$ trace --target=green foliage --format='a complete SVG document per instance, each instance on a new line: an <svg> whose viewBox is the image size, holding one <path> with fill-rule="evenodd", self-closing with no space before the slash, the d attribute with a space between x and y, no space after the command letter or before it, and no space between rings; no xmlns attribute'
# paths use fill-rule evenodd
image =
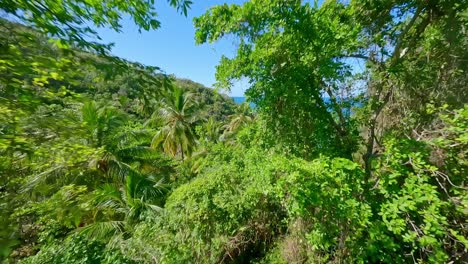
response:
<svg viewBox="0 0 468 264"><path fill-rule="evenodd" d="M278 193L284 202L291 220L302 219L307 227L304 231L305 244L309 246L314 255L315 261L331 261L335 259L346 259L348 255L354 258L362 255L363 234L369 225L372 214L370 206L362 200L364 173L359 165L348 160L339 158L331 159L322 157L309 163L303 163L299 170L280 181ZM305 245L297 245L300 247Z"/></svg>
<svg viewBox="0 0 468 264"><path fill-rule="evenodd" d="M193 261L203 263L223 262L233 260L240 262L249 260L264 251L269 241L278 233L281 226L281 208L278 200L274 195L273 185L279 176L275 171L274 167L280 167L284 161L279 158L269 157L261 154L257 151L244 152L230 148L220 148L218 153L213 158L217 161L212 161L213 167L207 167L202 175L175 190L168 199L166 206L166 215L164 228L169 232L166 236L172 237L169 244L163 245L162 258L166 263L175 263L179 261Z"/></svg>
<svg viewBox="0 0 468 264"><path fill-rule="evenodd" d="M80 225L83 215L91 208L87 208L85 194L87 190L87 186L79 186L69 185L63 187L46 201L35 202L31 202L31 204L21 210L16 211L16 216L19 217L30 214L41 216L37 221L42 225L46 225L51 221L55 221L61 225L65 229L71 229L76 228Z"/></svg>
<svg viewBox="0 0 468 264"><path fill-rule="evenodd" d="M379 260L405 263L412 259L422 262L438 263L450 261L459 261L466 244L466 233L463 227L457 224L459 221L464 222L466 218L466 191L465 187L450 185L451 178L457 179L460 175L449 176L430 163L431 150L426 143L411 141L397 141L393 139L386 143L387 151L377 164L375 189L378 191L374 199L380 202L374 204L381 219L382 223L373 223L370 234L369 249ZM404 255L391 253L393 252L408 252Z"/></svg>
<svg viewBox="0 0 468 264"><path fill-rule="evenodd" d="M182 79L176 79L175 84L176 86L190 91L194 96L197 103L199 107L203 109L207 116L212 117L217 121L225 121L226 117L234 113L233 111L236 107L236 105L232 99L226 95L222 94L215 90L206 87L190 80Z"/></svg>
<svg viewBox="0 0 468 264"><path fill-rule="evenodd" d="M237 109L237 113L229 116L229 123L224 126L224 134L228 137L233 134L239 131L240 129L254 121L254 117L253 112L250 106L247 102L243 102Z"/></svg>
<svg viewBox="0 0 468 264"><path fill-rule="evenodd" d="M350 75L350 66L336 59L356 49L356 37L360 30L360 26L353 26L354 22L345 6L331 1L319 9L297 1L248 1L241 6L235 5L224 5L213 7L204 15L194 20L197 28L196 39L198 43L213 42L225 35L230 34L238 37L240 41L236 56L231 59L223 57L218 67L216 76L220 86L229 87L233 80L245 77L251 80L251 87L247 90L247 94L267 118L268 131L284 149L294 154L309 158L317 157L319 153L349 157L356 145L352 119L347 115L345 110L349 102L349 94L343 94L343 98L335 98L345 78ZM330 99L326 100L323 95L325 92Z"/></svg>
<svg viewBox="0 0 468 264"><path fill-rule="evenodd" d="M186 154L190 158L196 143L195 131L194 130L196 122L203 118L200 112L195 112L198 110L197 103L194 99L194 95L180 88L175 87L171 94L161 102L162 105L159 112L158 118L162 119L163 125L153 138L151 145L155 148L162 146L164 152L173 156L174 157L180 153L182 160Z"/></svg>
<svg viewBox="0 0 468 264"><path fill-rule="evenodd" d="M157 129L146 122L153 112L159 113L161 97L170 100L171 79L152 70L152 68L101 57L79 51L74 52L73 56L51 43L35 31L1 20L11 34L1 35L3 43L25 38L25 44L31 45L12 54L6 49L3 58L13 61L14 55L23 58L6 64L2 71L13 75L2 75L0 87L2 107L0 145L1 160L0 165L2 224L0 235L1 259L10 255L12 262L50 248L58 249L60 242L76 232L90 239L99 239L99 243L107 247L114 247L115 241L131 237L135 225L144 219L159 214L169 190L177 162L149 146ZM205 92L206 107L219 103L220 98L209 92ZM43 57L37 67L47 71L31 70L27 65ZM50 71L55 71L48 78L33 79ZM109 67L116 71L111 75L116 79L109 79L107 71ZM59 64L62 58L66 61L71 59L68 64ZM222 110L217 117L224 120ZM200 92L209 88L199 87ZM36 45L44 48L41 52Z"/></svg>
<svg viewBox="0 0 468 264"><path fill-rule="evenodd" d="M106 249L106 245L96 240L91 240L85 236L81 235L73 235L59 243L53 244L45 248L36 255L19 262L21 263L65 263L119 263L126 264L135 263L123 255L117 250Z"/></svg>
<svg viewBox="0 0 468 264"><path fill-rule="evenodd" d="M155 29L160 26L160 22L156 19L157 15L154 5L154 1L143 1L121 2L112 0L103 2L101 1L72 1L68 0L59 2L53 1L30 1L16 0L18 1L1 2L0 8L9 14L53 37L57 37L65 41L60 45L75 45L80 48L89 48L96 49L101 52L107 48L99 43L86 40L90 38L99 37L91 25L98 27L109 27L116 31L121 29L121 20L123 15L128 15L140 29L146 30ZM186 14L189 7L192 2L190 1L168 0L169 3Z"/></svg>
<svg viewBox="0 0 468 264"><path fill-rule="evenodd" d="M238 5L217 5L195 20L197 43L214 42L229 34L240 40L235 56L222 58L216 74L218 88L229 88L236 79L249 79L248 98L255 108L246 103L237 106L228 97L194 82L164 75L159 68L126 61L108 55L111 46L102 44L94 31L95 27L109 27L119 32L122 16L129 16L141 31L159 28L153 1L27 1L0 2L0 9L23 25L0 19L0 226L0 261L28 263L427 263L463 263L468 261L468 189L466 185L468 137L468 107L466 103L466 24L468 5L462 1L325 1L321 4L295 0L254 0ZM169 4L185 14L192 1L169 0Z"/></svg>
<svg viewBox="0 0 468 264"><path fill-rule="evenodd" d="M142 244L151 245L154 255L164 263L175 263L179 261L194 261L200 263L231 262L287 263L346 262L372 263L381 262L404 263L411 261L437 263L448 261L461 261L464 257L466 233L463 227L466 216L466 192L459 167L451 166L449 172L435 166L434 153L437 147L450 146L437 141L404 141L393 138L386 141L386 151L376 161L372 182L366 183L365 172L361 166L347 159L322 157L311 162L269 153L258 149L239 146L231 147L221 144L213 145L207 149L206 161L195 179L177 188L167 200L165 214L157 224L141 226L144 233L154 233L154 236L143 236ZM465 109L441 117L446 123L444 131L454 131L454 137L444 134L444 138L463 139L460 128L466 126ZM153 242L154 237L161 238Z"/></svg>
<svg viewBox="0 0 468 264"><path fill-rule="evenodd" d="M467 65L462 61L468 57L468 53L464 47L468 44L468 38L463 34L458 33L466 27L467 17L462 15L468 11L468 5L459 1L443 1L438 3L431 4L426 7L411 2L409 6L395 5L395 12L404 13L407 19L396 23L395 28L403 28L410 15L411 10L421 11L414 22L414 29L408 30L407 35L396 39L398 35L382 28L382 35L391 38L400 45L401 53L396 55L403 56L393 65L389 65L390 80L385 89L392 89L392 94L387 106L384 110L385 118L381 123L388 129L407 133L413 128L419 126L429 126L437 117L437 112L427 110L432 107L440 108L445 104L450 110L461 108L467 101L467 93L463 88L467 78ZM388 17L385 15L380 17L383 21L379 22L388 21ZM433 14L438 14L432 18Z"/></svg>

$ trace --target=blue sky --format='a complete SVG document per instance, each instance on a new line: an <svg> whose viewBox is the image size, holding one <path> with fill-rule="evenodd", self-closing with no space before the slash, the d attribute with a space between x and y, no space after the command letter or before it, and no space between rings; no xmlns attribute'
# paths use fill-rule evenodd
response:
<svg viewBox="0 0 468 264"><path fill-rule="evenodd" d="M165 0L156 0L156 6L162 26L158 30L139 33L136 25L129 19L124 19L122 33L117 33L108 29L99 29L98 32L105 43L111 42L115 43L112 53L117 56L133 61L162 68L168 74L174 74L178 77L190 79L210 87L215 83L215 67L218 63L222 55L231 56L235 54L236 42L234 38L225 38L214 44L195 45L195 29L192 22L193 18L202 15L212 6L225 3L234 3L241 4L243 0L218 1L214 0L195 0L186 17L180 14L173 8L169 6ZM229 94L233 96L243 96L244 92L248 87L248 82L240 82L234 86Z"/></svg>

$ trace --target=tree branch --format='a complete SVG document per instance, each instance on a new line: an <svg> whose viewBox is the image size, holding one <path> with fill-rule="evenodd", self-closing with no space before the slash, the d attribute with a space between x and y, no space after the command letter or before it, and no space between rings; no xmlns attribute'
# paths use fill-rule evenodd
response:
<svg viewBox="0 0 468 264"><path fill-rule="evenodd" d="M410 21L406 26L400 36L399 40L398 40L396 45L392 56L390 65L396 64L404 55L400 55L400 51L402 47L404 41L409 31L414 25L417 19L420 15L423 10L423 8L422 7L418 7L414 15Z"/></svg>

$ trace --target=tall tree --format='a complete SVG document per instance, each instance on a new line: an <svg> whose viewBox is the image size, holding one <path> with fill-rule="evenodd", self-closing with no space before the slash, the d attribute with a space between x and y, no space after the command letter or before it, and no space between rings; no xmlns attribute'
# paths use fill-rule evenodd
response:
<svg viewBox="0 0 468 264"><path fill-rule="evenodd" d="M450 104L451 109L458 109L467 101L467 95L464 84L468 78L466 63L462 62L468 58L468 53L465 48L468 40L465 33L467 20L468 4L464 1L448 0L446 1L384 1L380 3L369 1L352 1L351 8L355 11L353 15L362 27L358 40L360 44L359 50L352 55L364 60L369 68L366 76L367 104L369 118L367 122L366 151L364 158L367 174L371 176L371 164L377 153L383 149L381 142L384 135L390 132L411 137L413 132L427 127L439 114L435 111L428 111L428 108L439 107L445 104Z"/></svg>
<svg viewBox="0 0 468 264"><path fill-rule="evenodd" d="M194 129L194 124L202 118L193 94L183 88L174 87L173 92L168 95L168 97L162 100L158 118L162 118L163 125L159 131L154 137L152 143L152 147L157 147L162 146L164 152L173 156L180 154L182 159L191 155L196 144L196 137Z"/></svg>
<svg viewBox="0 0 468 264"><path fill-rule="evenodd" d="M320 9L295 0L281 1L271 1L253 0L240 5L224 5L213 7L204 15L195 19L195 25L198 29L196 35L197 43L212 42L228 34L233 34L241 40L235 58L223 57L217 70L218 85L229 88L233 80L245 77L250 80L251 86L246 93L265 115L271 132L279 143L285 144L285 149L290 149L295 154L310 158L322 153L349 157L356 147L353 124L344 108L349 104L350 94L342 93L338 94L347 83L343 83L351 73L349 65L336 59L347 49L352 49L357 45L355 41L360 28L356 27L352 17L343 5L335 2L328 1L325 8Z"/></svg>
<svg viewBox="0 0 468 264"><path fill-rule="evenodd" d="M465 31L467 4L462 1L451 0L443 1L353 1L349 2L325 1L320 6L297 0L279 1L252 0L241 5L222 5L211 8L205 15L195 19L197 43L213 42L230 33L241 40L234 58L223 57L217 69L218 85L229 87L234 79L245 77L252 83L247 93L266 115L273 132L277 132L277 140L291 142L297 153L323 153L348 156L357 150L356 120L351 117L349 109L358 93L363 92L368 115L361 124L367 131L364 138L367 150L363 157L369 177L373 158L382 146L378 144L384 134L382 123L398 124L402 124L391 120L401 120L407 110L416 108L416 102L424 102L444 98L440 101L453 102L453 107L458 107L467 99L462 87L467 75L462 62L466 56L466 34L460 33ZM425 107L420 107L417 119L424 117ZM367 66L362 72L357 69L359 62Z"/></svg>

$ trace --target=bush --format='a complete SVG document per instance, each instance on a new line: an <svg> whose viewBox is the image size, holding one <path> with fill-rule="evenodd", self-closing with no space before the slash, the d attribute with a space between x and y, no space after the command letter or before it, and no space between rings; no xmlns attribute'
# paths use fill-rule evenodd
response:
<svg viewBox="0 0 468 264"><path fill-rule="evenodd" d="M251 259L261 256L272 240L281 231L284 212L274 191L274 184L281 175L279 168L288 161L284 159L270 156L255 150L250 151L244 155L243 151L231 149L221 151L217 156L221 158L205 169L201 176L175 190L167 200L165 224L169 242L164 245L163 258L166 263L194 262L199 263L216 263L230 261L244 263Z"/></svg>
<svg viewBox="0 0 468 264"><path fill-rule="evenodd" d="M25 264L29 263L33 264L51 264L74 263L109 263L107 264L116 263L135 263L126 257L119 251L106 248L106 244L99 241L90 239L83 235L75 234L62 241L58 241L48 246L43 247L37 254L20 262Z"/></svg>

